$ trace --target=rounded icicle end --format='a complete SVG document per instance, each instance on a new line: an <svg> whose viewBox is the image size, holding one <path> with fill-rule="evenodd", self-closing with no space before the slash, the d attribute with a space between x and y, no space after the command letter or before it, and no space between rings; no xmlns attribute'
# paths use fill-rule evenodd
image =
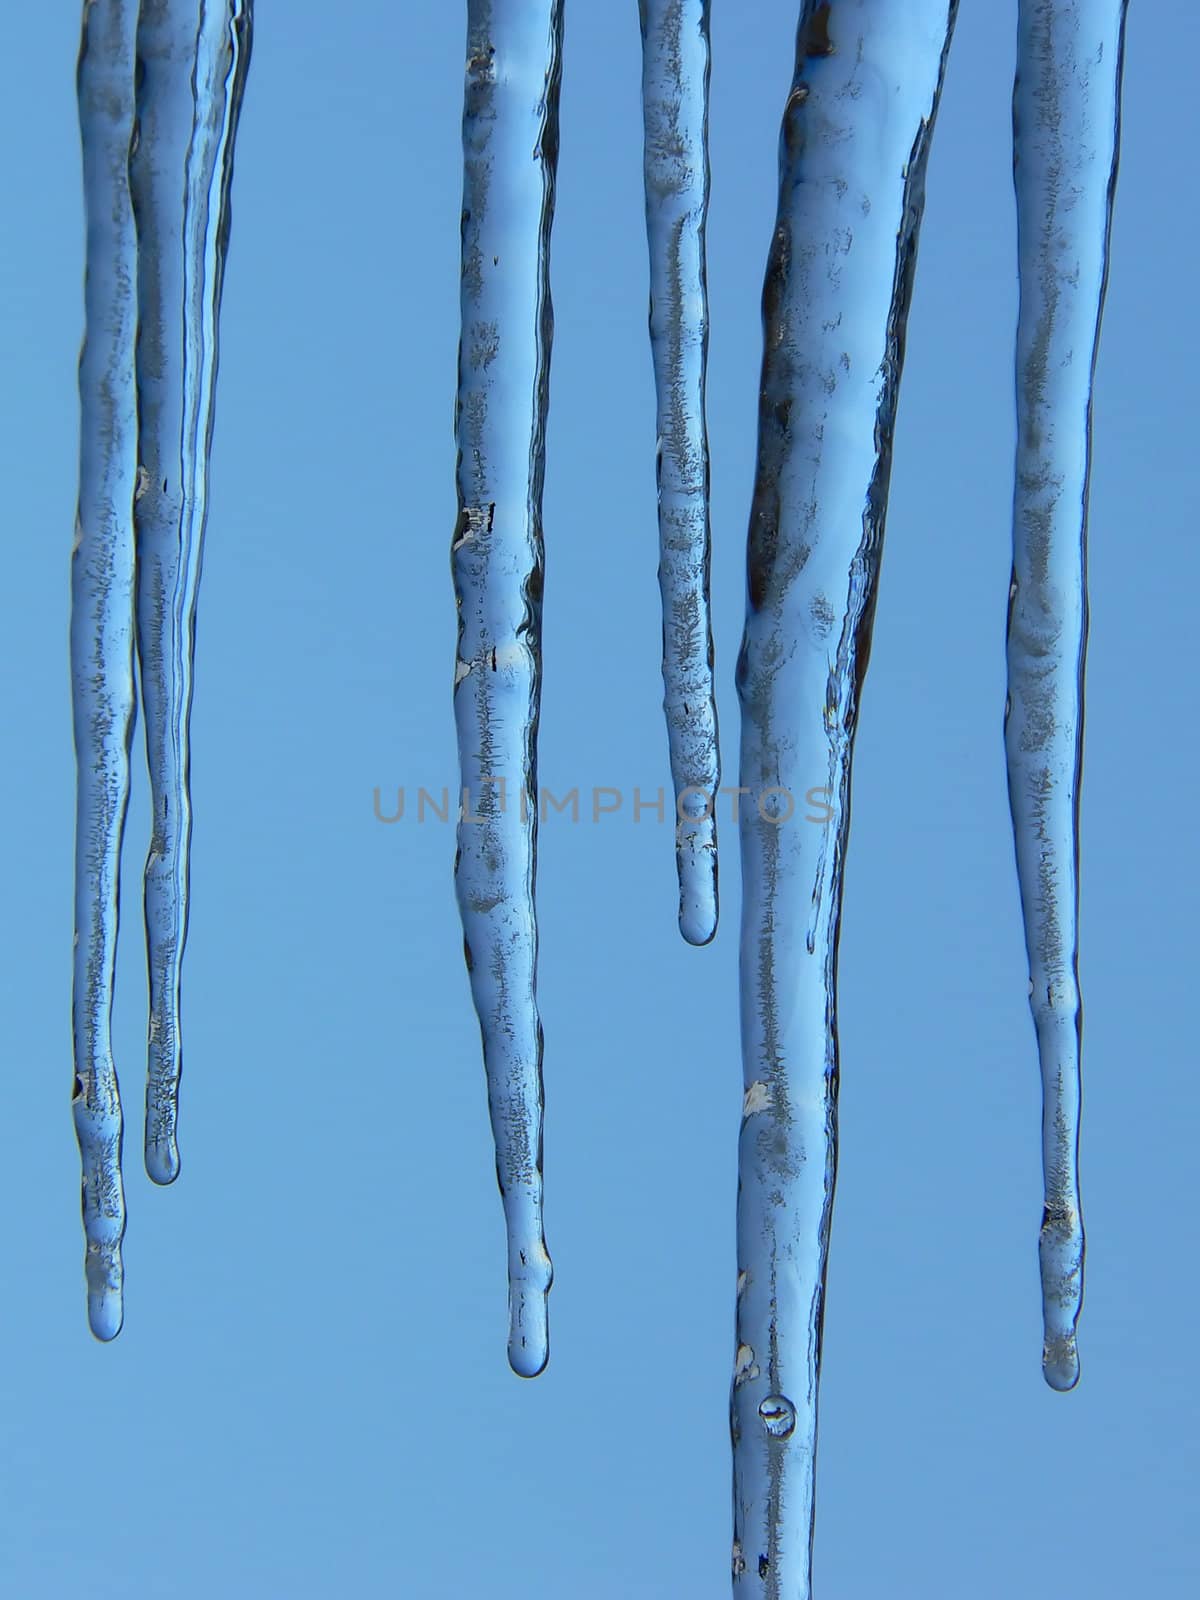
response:
<svg viewBox="0 0 1200 1600"><path fill-rule="evenodd" d="M710 810L700 818L680 822L677 835L677 869L679 885L679 929L685 941L696 948L712 943L717 930L719 914L715 824Z"/></svg>
<svg viewBox="0 0 1200 1600"><path fill-rule="evenodd" d="M708 899L683 893L680 900L679 925L681 935L688 944L694 947L703 947L711 943L716 934L718 917L715 895Z"/></svg>
<svg viewBox="0 0 1200 1600"><path fill-rule="evenodd" d="M510 1297L510 1330L508 1352L510 1366L516 1375L523 1378L535 1378L545 1370L549 1356L547 1290L514 1285Z"/></svg>
<svg viewBox="0 0 1200 1600"><path fill-rule="evenodd" d="M1048 1386L1058 1392L1069 1392L1079 1383L1080 1367L1075 1335L1073 1333L1046 1344L1043 1353L1043 1375Z"/></svg>
<svg viewBox="0 0 1200 1600"><path fill-rule="evenodd" d="M111 1342L120 1333L123 1323L123 1297L120 1287L114 1288L107 1284L97 1290L89 1285L88 1304L88 1315L90 1330L95 1338L102 1343Z"/></svg>
<svg viewBox="0 0 1200 1600"><path fill-rule="evenodd" d="M174 1138L167 1140L147 1140L144 1152L145 1169L150 1179L158 1186L168 1186L174 1183L179 1176L181 1168L178 1146Z"/></svg>

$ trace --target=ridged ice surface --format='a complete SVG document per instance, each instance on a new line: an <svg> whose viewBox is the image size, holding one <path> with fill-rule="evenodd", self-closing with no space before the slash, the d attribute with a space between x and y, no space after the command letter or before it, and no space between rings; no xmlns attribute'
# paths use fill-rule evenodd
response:
<svg viewBox="0 0 1200 1600"><path fill-rule="evenodd" d="M455 879L474 1003L480 1020L492 1126L507 1229L511 1366L522 1376L536 1376L548 1360L547 1296L553 1276L542 1224L542 1031L536 1000L537 930L534 902L537 830L536 738L540 692L543 559L542 499L552 317L549 281L549 251L557 154L562 18L561 0L469 0L464 127L460 383L456 408L458 516L451 553L459 623L454 699L465 806L460 819Z"/></svg>
<svg viewBox="0 0 1200 1600"><path fill-rule="evenodd" d="M139 417L139 482L135 508L137 545L137 633L142 701L152 800L152 834L145 874L145 911L150 988L145 1154L146 1171L158 1183L170 1183L180 1170L176 1130L181 1063L180 982L188 914L190 836L189 739L196 607L207 506L220 296L228 234L234 139L250 50L250 0L143 1L138 31L138 135L129 166L139 248L139 324L137 350Z"/></svg>
<svg viewBox="0 0 1200 1600"><path fill-rule="evenodd" d="M708 112L710 0L640 0L643 53L644 174L650 265L650 332L657 397L657 463L665 705L677 816L676 847L682 935L693 944L705 944L715 935L718 913L715 805L720 778L710 602L709 458L705 418L705 383L708 331L705 236L709 189Z"/></svg>
<svg viewBox="0 0 1200 1600"><path fill-rule="evenodd" d="M1014 128L1020 276L1017 376L1018 435L1014 508L1014 560L1009 612L1006 735L1009 787L1030 970L1030 994L1043 1080L1044 1210L1040 1241L1044 1326L1043 1372L1052 1388L1069 1390L1078 1380L1076 1326L1082 1301L1084 1246L1078 1179L1081 1012L1077 952L1079 786L1082 754L1084 660L1087 634L1086 547L1092 388L1105 284L1117 159L1125 0L1021 0Z"/></svg>
<svg viewBox="0 0 1200 1600"><path fill-rule="evenodd" d="M249 52L251 4L244 0L130 0L87 0L78 76L87 225L86 334L80 367L81 451L79 512L72 572L72 667L78 782L74 1028L74 1111L82 1158L89 1316L93 1333L108 1340L121 1329L124 1210L121 1171L122 1115L110 1035L121 837L126 808L134 701L132 649L137 640L154 818L146 881L146 918L151 994L145 1154L150 1177L168 1183L179 1172L175 1128L180 1063L179 974L187 923L188 741L196 590L200 567L217 356L217 318L228 229L233 141Z"/></svg>
<svg viewBox="0 0 1200 1600"><path fill-rule="evenodd" d="M118 918L120 852L129 788L129 755L134 713L133 642L135 556L132 506L136 479L137 417L134 357L136 321L136 243L128 180L128 156L134 121L134 38L138 0L94 0L85 7L77 78L86 216L85 338L80 361L81 444L78 513L71 569L71 658L77 779L73 1028L75 1069L73 1111L82 1160L82 1197L89 1318L95 1336L109 1340L121 1330L123 1274L121 1250L125 1213L121 1173L122 1115L111 1041L111 1017Z"/></svg>
<svg viewBox="0 0 1200 1600"><path fill-rule="evenodd" d="M892 436L931 132L955 10L952 0L837 0L804 7L798 31L796 70L782 126L779 207L763 294L764 341L757 469L748 543L748 612L737 677L742 710L741 783L752 792L740 810L744 896L741 959L742 1033L745 1086L739 1160L737 1319L731 1418L734 1447L734 1591L778 1600L809 1596L823 1296L836 1164L838 1058L836 980L843 861L848 835L852 739L869 647L891 462Z"/></svg>

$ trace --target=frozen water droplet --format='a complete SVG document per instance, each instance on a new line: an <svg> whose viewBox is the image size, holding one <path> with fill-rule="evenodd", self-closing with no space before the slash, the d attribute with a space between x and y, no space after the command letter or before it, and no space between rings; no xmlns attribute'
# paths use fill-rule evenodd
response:
<svg viewBox="0 0 1200 1600"><path fill-rule="evenodd" d="M796 1418L795 1409L791 1401L785 1396L774 1394L765 1398L759 1405L759 1415L768 1434L775 1438L784 1439L790 1436L795 1428Z"/></svg>

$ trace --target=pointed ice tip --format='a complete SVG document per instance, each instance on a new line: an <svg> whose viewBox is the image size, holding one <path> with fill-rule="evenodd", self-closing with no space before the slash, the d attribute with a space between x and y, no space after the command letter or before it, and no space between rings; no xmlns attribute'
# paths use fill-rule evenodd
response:
<svg viewBox="0 0 1200 1600"><path fill-rule="evenodd" d="M1043 1356L1043 1376L1048 1386L1058 1392L1068 1392L1076 1386L1079 1380L1080 1370L1075 1339L1072 1335L1057 1341L1045 1349Z"/></svg>

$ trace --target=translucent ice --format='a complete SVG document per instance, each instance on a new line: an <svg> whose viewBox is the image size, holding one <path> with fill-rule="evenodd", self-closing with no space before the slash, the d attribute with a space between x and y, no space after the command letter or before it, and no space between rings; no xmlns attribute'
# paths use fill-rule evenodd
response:
<svg viewBox="0 0 1200 1600"><path fill-rule="evenodd" d="M229 228L234 142L250 49L252 12L247 0L205 0L201 5L143 0L137 35L137 131L129 165L138 240L138 329L139 483L135 506L137 557L137 643L152 804L152 836L145 872L145 912L150 988L149 1059L146 1100L145 1161L148 1174L159 1183L171 1183L180 1170L176 1130L181 1065L180 984L188 915L191 814L189 770L195 619L206 517L218 346L218 317Z"/></svg>
<svg viewBox="0 0 1200 1600"><path fill-rule="evenodd" d="M742 1035L745 1094L739 1156L737 1344L739 1353L733 1388L735 1592L789 1600L809 1596L824 1278L836 1168L838 1058L836 980L843 863L848 835L853 734L869 649L891 464L892 439L930 140L955 12L953 0L842 0L804 6L798 28L796 69L781 128L779 208L763 293L764 344L756 478L748 541L748 608L737 677L742 710L741 781L755 799L740 811L744 895L741 962ZM810 791L822 792L831 818L821 830L799 820Z"/></svg>
<svg viewBox="0 0 1200 1600"><path fill-rule="evenodd" d="M155 821L145 883L151 999L145 1152L150 1177L169 1183L179 1171L175 1129L180 1062L179 979L186 928L189 842L188 741L196 590L199 576L217 358L217 319L228 231L233 142L250 46L251 0L85 0L78 78L87 231L86 332L80 366L81 430L80 496L72 571L72 671L77 769L76 902L73 1108L82 1157L89 1319L97 1338L115 1337L122 1320L124 1203L121 1171L122 1113L110 1034L121 842L129 785L129 755L134 712L133 645L137 639Z"/></svg>
<svg viewBox="0 0 1200 1600"><path fill-rule="evenodd" d="M547 1297L553 1275L542 1227L542 1029L536 1001L537 931L534 900L537 832L536 738L540 696L543 561L542 498L552 319L548 259L557 154L562 22L561 0L469 0L465 101L459 385L456 411L458 516L451 553L458 608L458 643L454 696L464 802L459 823L455 880L473 997L480 1022L498 1174L507 1225L511 1366L522 1377L538 1375L548 1360Z"/></svg>
<svg viewBox="0 0 1200 1600"><path fill-rule="evenodd" d="M681 931L691 944L708 943L717 926L716 796L720 779L710 606L709 456L705 419L705 381L708 335L705 236L709 191L708 134L709 0L640 0L643 53L644 176L651 279L650 330L657 396L657 459L665 703L678 822L676 839Z"/></svg>
<svg viewBox="0 0 1200 1600"><path fill-rule="evenodd" d="M1093 380L1105 287L1117 161L1125 0L1021 0L1014 125L1020 280L1017 373L1018 432L1008 639L1008 699L1005 722L1009 788L1043 1087L1044 1208L1040 1239L1044 1326L1043 1372L1052 1388L1069 1390L1078 1380L1076 1330L1083 1290L1084 1240L1078 1181L1081 1014L1077 951L1079 790L1082 753L1084 663L1087 631L1086 540Z"/></svg>
<svg viewBox="0 0 1200 1600"><path fill-rule="evenodd" d="M121 842L129 789L129 756L134 714L133 646L135 557L132 509L137 470L137 408L134 355L136 320L136 242L128 179L128 157L134 122L134 46L137 0L94 0L85 6L77 77L86 215L85 337L79 367L81 415L80 486L72 572L71 656L77 779L73 1114L82 1157L82 1201L90 1326L99 1339L112 1339L122 1323L124 1200L121 1172L122 1114L111 1042L111 1016L117 931Z"/></svg>

